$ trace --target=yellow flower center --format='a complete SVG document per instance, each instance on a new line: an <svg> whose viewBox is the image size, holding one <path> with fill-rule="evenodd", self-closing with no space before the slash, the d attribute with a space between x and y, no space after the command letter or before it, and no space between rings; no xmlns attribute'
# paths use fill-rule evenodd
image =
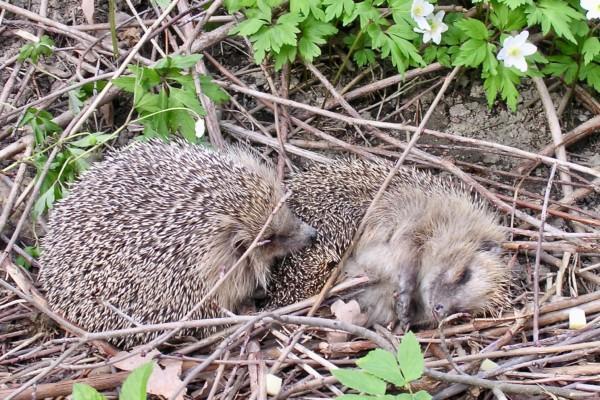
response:
<svg viewBox="0 0 600 400"><path fill-rule="evenodd" d="M521 55L521 51L520 48L516 47L512 47L508 49L508 55L512 57L518 57Z"/></svg>
<svg viewBox="0 0 600 400"><path fill-rule="evenodd" d="M420 5L416 5L413 10L415 15L418 16L422 16L422 15L424 12L423 7Z"/></svg>

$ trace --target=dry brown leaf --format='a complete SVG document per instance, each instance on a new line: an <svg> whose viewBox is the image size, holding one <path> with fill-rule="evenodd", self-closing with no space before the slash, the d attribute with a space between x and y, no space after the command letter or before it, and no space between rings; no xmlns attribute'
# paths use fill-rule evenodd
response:
<svg viewBox="0 0 600 400"><path fill-rule="evenodd" d="M137 367L143 364L152 360L157 355L161 354L158 350L154 349L144 355L137 354L126 359L118 362L113 365L120 369L127 371L131 371ZM131 352L122 351L118 353L112 358L119 358L124 355L129 354Z"/></svg>
<svg viewBox="0 0 600 400"><path fill-rule="evenodd" d="M140 30L136 27L130 27L118 32L117 36L118 36L119 40L125 42L125 44L132 47L140 40L141 34Z"/></svg>
<svg viewBox="0 0 600 400"><path fill-rule="evenodd" d="M350 300L347 304L342 300L338 300L331 305L331 310L338 320L349 323L354 324L361 320L361 315L359 303L355 300Z"/></svg>
<svg viewBox="0 0 600 400"><path fill-rule="evenodd" d="M94 23L94 10L95 12L94 0L82 0L81 5L82 10L85 17L89 25Z"/></svg>
<svg viewBox="0 0 600 400"><path fill-rule="evenodd" d="M147 390L148 393L167 398L171 398L171 396L178 388L182 382L180 378L182 367L182 360L164 359L154 368L148 381ZM175 399L177 400L183 400L186 393L187 395L187 389L182 390Z"/></svg>
<svg viewBox="0 0 600 400"><path fill-rule="evenodd" d="M352 300L346 303L342 300L338 300L331 305L331 310L338 320L352 324L363 325L366 323L366 315L361 314L359 305L356 300ZM346 332L327 332L327 339L329 343L339 343L347 341L349 336Z"/></svg>

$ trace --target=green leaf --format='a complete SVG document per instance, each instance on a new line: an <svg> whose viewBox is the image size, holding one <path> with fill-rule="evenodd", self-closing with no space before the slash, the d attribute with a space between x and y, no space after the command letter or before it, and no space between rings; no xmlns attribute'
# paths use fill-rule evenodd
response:
<svg viewBox="0 0 600 400"><path fill-rule="evenodd" d="M365 393L377 395L381 395L385 394L386 385L383 381L367 373L358 370L344 369L339 368L331 371L334 376L344 385L348 387L356 390L362 393Z"/></svg>
<svg viewBox="0 0 600 400"><path fill-rule="evenodd" d="M587 38L583 45L582 49L582 53L584 60L584 64L589 64L600 52L600 40L596 36L592 36Z"/></svg>
<svg viewBox="0 0 600 400"><path fill-rule="evenodd" d="M569 6L568 2L560 0L540 0L537 6L532 4L526 9L528 25L541 24L543 34L547 35L552 28L559 37L563 37L572 42L577 43L572 31L571 26L574 22L585 18L583 14Z"/></svg>
<svg viewBox="0 0 600 400"><path fill-rule="evenodd" d="M353 14L353 18L358 17L360 21L360 27L364 30L370 24L383 25L387 25L387 21L382 17L380 12L377 8L373 6L371 0L366 0L356 4L354 10ZM344 21L344 25L346 25L346 21Z"/></svg>
<svg viewBox="0 0 600 400"><path fill-rule="evenodd" d="M555 56L549 56L548 58L550 62L543 68L543 73L549 75L553 75L559 77L563 77L568 85L569 84L572 83L576 77L578 68L577 62L570 57L562 55L557 55Z"/></svg>
<svg viewBox="0 0 600 400"><path fill-rule="evenodd" d="M485 25L480 21L476 19L472 18L466 18L457 22L454 24L466 34L470 38L484 41L489 39L489 33Z"/></svg>
<svg viewBox="0 0 600 400"><path fill-rule="evenodd" d="M24 252L28 254L30 256L35 259L39 257L41 253L41 249L39 247L35 246L27 246L23 248ZM16 264L26 269L30 269L31 265L23 256L19 255L15 260Z"/></svg>
<svg viewBox="0 0 600 400"><path fill-rule="evenodd" d="M296 59L297 51L297 47L288 45L284 45L279 52L274 54L275 62L275 71L280 71L284 64L288 62L291 63Z"/></svg>
<svg viewBox="0 0 600 400"><path fill-rule="evenodd" d="M325 13L325 21L329 22L330 21L338 18L345 14L347 16L352 15L354 9L355 3L351 0L324 0L322 5L326 6Z"/></svg>
<svg viewBox="0 0 600 400"><path fill-rule="evenodd" d="M180 69L184 69L192 67L202 58L202 54L193 54L189 55L180 55L168 56L158 61L152 68L156 70L174 68Z"/></svg>
<svg viewBox="0 0 600 400"><path fill-rule="evenodd" d="M70 145L82 148L87 148L97 145L95 144L100 144L104 143L115 136L111 134L90 133L82 138L75 141L69 142L69 146Z"/></svg>
<svg viewBox="0 0 600 400"><path fill-rule="evenodd" d="M152 372L155 363L151 361L140 366L133 370L124 382L120 393L119 400L146 400L146 388L148 380Z"/></svg>
<svg viewBox="0 0 600 400"><path fill-rule="evenodd" d="M215 103L220 104L229 101L230 97L227 92L218 85L213 82L212 78L207 75L199 75L202 92Z"/></svg>
<svg viewBox="0 0 600 400"><path fill-rule="evenodd" d="M517 10L513 11L506 5L502 4L498 4L493 7L493 11L490 16L490 19L493 25L497 27L499 30L508 32L513 31L519 31L525 26L527 22L524 14L521 10Z"/></svg>
<svg viewBox="0 0 600 400"><path fill-rule="evenodd" d="M43 213L46 209L50 209L55 200L55 185L52 185L49 189L44 192L39 196L34 205L32 213L34 218L35 219L39 218Z"/></svg>
<svg viewBox="0 0 600 400"><path fill-rule="evenodd" d="M298 49L301 56L306 60L310 62L321 54L321 51L318 45L322 45L328 42L325 38L337 32L337 29L330 23L319 21L312 17L309 17L301 24L302 36L298 44Z"/></svg>
<svg viewBox="0 0 600 400"><path fill-rule="evenodd" d="M230 31L230 34L238 34L245 37L249 36L258 32L261 27L269 23L269 21L265 19L259 18L251 18L241 22Z"/></svg>
<svg viewBox="0 0 600 400"><path fill-rule="evenodd" d="M600 65L596 63L591 63L582 67L580 73L580 79L585 79L588 85L592 86L596 91L600 93Z"/></svg>
<svg viewBox="0 0 600 400"><path fill-rule="evenodd" d="M419 343L414 333L409 331L404 335L398 348L397 358L400 365L400 368L405 379L410 382L418 379L422 376L424 369L424 360Z"/></svg>
<svg viewBox="0 0 600 400"><path fill-rule="evenodd" d="M528 5L533 3L533 1L531 0L501 0L501 2L505 4L513 10L523 5Z"/></svg>
<svg viewBox="0 0 600 400"><path fill-rule="evenodd" d="M122 76L116 78L112 80L112 83L116 86L128 92L133 93L134 93L137 85L136 84L137 79L134 77Z"/></svg>
<svg viewBox="0 0 600 400"><path fill-rule="evenodd" d="M376 349L371 351L365 356L358 360L357 360L356 364L365 371L375 376L400 387L404 386L406 382L400 371L398 364L393 354L388 351L380 349Z"/></svg>
<svg viewBox="0 0 600 400"><path fill-rule="evenodd" d="M106 398L101 394L94 388L86 384L82 383L75 383L73 386L73 392L71 398L73 400L103 400Z"/></svg>
<svg viewBox="0 0 600 400"><path fill-rule="evenodd" d="M488 44L486 41L474 39L468 39L460 48L460 50L454 61L455 66L462 65L470 67L476 67L483 63L488 55Z"/></svg>
<svg viewBox="0 0 600 400"><path fill-rule="evenodd" d="M428 393L425 391L421 390L416 393L413 394L412 397L415 400L431 400L432 398L432 396Z"/></svg>
<svg viewBox="0 0 600 400"><path fill-rule="evenodd" d="M389 0L388 3L392 11L392 18L396 24L403 24L413 26L414 22L411 16L411 8L412 0Z"/></svg>
<svg viewBox="0 0 600 400"><path fill-rule="evenodd" d="M315 19L322 21L324 21L326 16L324 11L320 8L321 0L290 0L290 11L294 13L298 13L304 16L305 18L312 14Z"/></svg>

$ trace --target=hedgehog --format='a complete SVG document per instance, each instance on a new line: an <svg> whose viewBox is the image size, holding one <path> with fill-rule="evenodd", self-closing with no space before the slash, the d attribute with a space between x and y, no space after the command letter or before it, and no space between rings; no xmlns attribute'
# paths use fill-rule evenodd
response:
<svg viewBox="0 0 600 400"><path fill-rule="evenodd" d="M51 308L87 331L98 332L179 320L191 310L250 246L284 195L282 187L272 166L259 160L256 155L235 145L218 152L177 140L169 143L153 140L137 143L108 155L103 161L93 164L70 189L70 193L56 204L49 217L48 232L42 241L41 270L39 280ZM226 309L235 313L257 288L266 286L271 266L276 259L308 245L316 234L314 228L303 222L284 204L273 217L261 238L262 242L210 298L190 318L196 319L222 317ZM155 338L163 332L153 332L109 339L113 345L129 348ZM203 337L216 332L216 328L182 330L181 335Z"/></svg>
<svg viewBox="0 0 600 400"><path fill-rule="evenodd" d="M399 170L365 222L365 228L344 267L343 276L367 275L370 284L362 290L357 299L368 317L367 325L429 326L440 319L457 312L477 313L496 310L506 301L509 272L501 258L501 243L505 238L504 230L497 224L497 216L482 200L453 179L410 167L404 167ZM267 310L300 301L319 292L348 247L367 209L393 166L387 160L367 160L345 157L326 165L312 164L304 171L290 175L287 184L293 194L289 200L292 210L303 220L318 230L316 240L301 251L288 255L273 267L263 308Z"/></svg>

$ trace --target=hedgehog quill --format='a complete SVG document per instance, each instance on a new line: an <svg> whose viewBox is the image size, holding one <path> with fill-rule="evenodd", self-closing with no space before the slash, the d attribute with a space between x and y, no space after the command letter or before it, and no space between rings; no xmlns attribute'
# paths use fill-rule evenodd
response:
<svg viewBox="0 0 600 400"><path fill-rule="evenodd" d="M343 270L346 277L365 273L371 281L357 297L361 307L368 316L368 324L425 326L456 312L476 313L498 309L506 299L510 273L501 260L499 250L504 234L493 213L461 185L448 178L434 176L429 173L406 167L398 172L371 214L367 218L365 228ZM390 162L355 159L340 159L329 165L312 164L305 171L292 175L287 183L293 194L288 202L298 216L318 230L316 241L302 250L288 256L273 267L265 308L269 309L297 302L318 293L350 244L361 220L392 166Z"/></svg>
<svg viewBox="0 0 600 400"><path fill-rule="evenodd" d="M170 143L153 142L139 143L108 156L104 161L94 164L72 187L68 196L56 204L49 217L49 230L42 243L40 282L51 308L86 330L98 332L132 327L136 325L177 321L189 312L218 280L222 273L236 262L255 238L284 194L272 166L260 161L256 155L235 146L221 152L215 152L179 141ZM258 287L265 287L274 260L307 245L316 234L315 230L295 216L284 204L273 217L263 236L263 241L191 318L196 319L219 317L222 309L236 312ZM152 332L111 339L116 346L131 347L155 338L163 332ZM183 335L206 336L219 328L182 330Z"/></svg>

